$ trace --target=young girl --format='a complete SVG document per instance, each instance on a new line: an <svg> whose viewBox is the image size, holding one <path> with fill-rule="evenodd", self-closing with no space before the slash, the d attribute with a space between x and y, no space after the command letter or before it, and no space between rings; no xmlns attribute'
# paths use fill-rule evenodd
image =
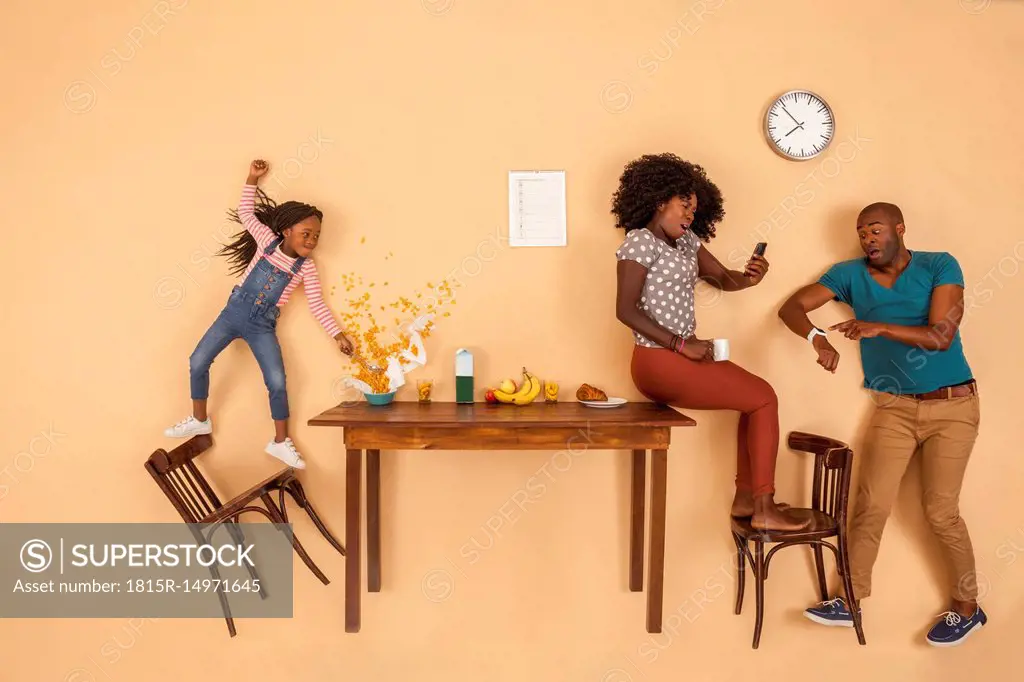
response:
<svg viewBox="0 0 1024 682"><path fill-rule="evenodd" d="M277 320L280 310L299 283L303 284L312 313L345 354L352 355L353 345L341 330L324 301L316 268L310 256L317 245L321 229L322 212L312 205L291 201L278 205L257 188L258 181L268 170L268 163L256 159L251 165L238 207L230 216L246 228L235 241L221 250L234 265L231 274L244 273L243 281L233 289L223 310L198 344L190 358L190 380L193 414L165 431L165 436L183 438L213 432L207 412L210 367L216 357L235 339L242 338L251 348L261 369L268 390L271 414L275 424L276 437L267 444L265 451L294 468L303 469L306 465L287 433L288 405L282 356L276 333Z"/></svg>

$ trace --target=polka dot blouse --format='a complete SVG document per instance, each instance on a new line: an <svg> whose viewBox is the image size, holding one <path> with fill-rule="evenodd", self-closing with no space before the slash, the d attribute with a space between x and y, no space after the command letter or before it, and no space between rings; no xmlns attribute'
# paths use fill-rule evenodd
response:
<svg viewBox="0 0 1024 682"><path fill-rule="evenodd" d="M697 253L701 245L699 238L688 230L678 239L676 249L658 238L646 228L631 230L615 254L618 260L626 259L635 261L649 269L638 306L645 314L662 327L684 338L691 336L695 332L694 287L698 277ZM649 347L661 347L656 343L634 331L635 340L637 344Z"/></svg>

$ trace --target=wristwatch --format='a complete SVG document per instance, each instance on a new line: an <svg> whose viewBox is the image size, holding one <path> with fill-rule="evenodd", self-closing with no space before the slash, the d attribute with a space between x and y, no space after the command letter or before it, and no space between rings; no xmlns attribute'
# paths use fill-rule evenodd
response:
<svg viewBox="0 0 1024 682"><path fill-rule="evenodd" d="M807 336L807 342L813 342L815 336L822 336L827 337L827 333L823 330L822 330L814 326Z"/></svg>

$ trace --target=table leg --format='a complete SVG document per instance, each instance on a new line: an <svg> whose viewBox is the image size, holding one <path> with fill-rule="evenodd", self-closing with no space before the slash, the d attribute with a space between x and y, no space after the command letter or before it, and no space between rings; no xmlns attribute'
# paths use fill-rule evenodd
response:
<svg viewBox="0 0 1024 682"><path fill-rule="evenodd" d="M367 478L367 570L368 592L380 592L381 588L380 557L381 546L380 529L380 451L375 449L366 450Z"/></svg>
<svg viewBox="0 0 1024 682"><path fill-rule="evenodd" d="M346 512L345 605L345 631L351 633L359 632L361 621L361 608L360 573L362 558L360 543L360 505L362 452L360 449L346 449Z"/></svg>
<svg viewBox="0 0 1024 682"><path fill-rule="evenodd" d="M666 501L667 449L652 450L652 483L649 561L648 573L649 583L647 606L647 632L652 633L660 633L662 628L664 577Z"/></svg>
<svg viewBox="0 0 1024 682"><path fill-rule="evenodd" d="M646 450L633 450L631 464L631 497L629 554L629 590L635 592L640 592L643 588L644 524L646 473Z"/></svg>

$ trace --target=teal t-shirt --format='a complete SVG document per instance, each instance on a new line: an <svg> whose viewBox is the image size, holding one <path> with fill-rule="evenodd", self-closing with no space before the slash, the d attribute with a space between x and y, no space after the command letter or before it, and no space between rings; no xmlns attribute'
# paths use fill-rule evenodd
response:
<svg viewBox="0 0 1024 682"><path fill-rule="evenodd" d="M911 326L928 326L932 291L937 286L949 284L964 286L962 270L954 257L948 253L913 251L909 264L890 289L882 286L871 275L863 258L854 259L833 265L818 281L835 294L835 299L852 307L857 320ZM881 337L859 340L865 388L896 394L922 393L971 380L973 376L964 354L959 329L949 348L944 351L926 350Z"/></svg>

